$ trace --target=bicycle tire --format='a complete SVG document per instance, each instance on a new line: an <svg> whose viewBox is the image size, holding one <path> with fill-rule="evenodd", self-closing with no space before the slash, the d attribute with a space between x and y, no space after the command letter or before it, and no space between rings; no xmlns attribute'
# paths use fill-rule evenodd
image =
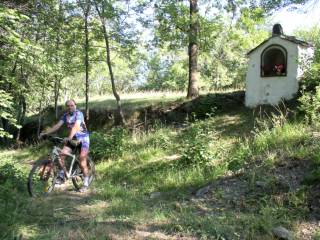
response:
<svg viewBox="0 0 320 240"><path fill-rule="evenodd" d="M73 167L72 173L71 175L73 184L76 190L79 190L83 185L83 176L82 171L80 167L80 163L77 161L76 161ZM90 186L95 177L95 165L91 158L89 156L87 159L87 163L89 171L89 186Z"/></svg>
<svg viewBox="0 0 320 240"><path fill-rule="evenodd" d="M33 197L38 197L47 196L49 193L53 191L55 183L56 177L56 175L54 169L53 163L52 161L47 159L48 160L40 160L35 163L31 170L29 174L28 181L28 191L30 196Z"/></svg>

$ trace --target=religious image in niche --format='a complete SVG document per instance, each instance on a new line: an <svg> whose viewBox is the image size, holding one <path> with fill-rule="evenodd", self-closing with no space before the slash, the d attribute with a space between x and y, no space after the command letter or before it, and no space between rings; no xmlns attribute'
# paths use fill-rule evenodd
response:
<svg viewBox="0 0 320 240"><path fill-rule="evenodd" d="M272 74L275 75L279 76L280 75L284 75L285 73L285 63L284 65L285 59L284 55L281 51L277 50L276 49L275 55L273 57L275 58L273 64Z"/></svg>
<svg viewBox="0 0 320 240"><path fill-rule="evenodd" d="M275 64L274 69L275 74L278 75L282 75L284 72L284 64Z"/></svg>

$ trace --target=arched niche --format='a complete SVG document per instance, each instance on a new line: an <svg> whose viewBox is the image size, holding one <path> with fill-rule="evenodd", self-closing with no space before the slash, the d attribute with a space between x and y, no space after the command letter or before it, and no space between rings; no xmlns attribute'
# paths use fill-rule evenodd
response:
<svg viewBox="0 0 320 240"><path fill-rule="evenodd" d="M264 50L261 55L261 77L286 76L287 74L287 52L285 48L279 45L271 45L264 49Z"/></svg>

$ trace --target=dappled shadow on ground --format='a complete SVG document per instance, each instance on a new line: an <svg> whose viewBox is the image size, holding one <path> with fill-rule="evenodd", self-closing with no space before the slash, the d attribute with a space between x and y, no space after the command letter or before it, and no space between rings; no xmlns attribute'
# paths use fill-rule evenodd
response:
<svg viewBox="0 0 320 240"><path fill-rule="evenodd" d="M220 117L221 116L217 117L213 124L215 125L215 130L220 134L224 136L237 137L244 137L249 135L253 133L251 132L254 128L254 118L251 111L248 109L244 110L246 111L235 111L228 113L224 114Z"/></svg>
<svg viewBox="0 0 320 240"><path fill-rule="evenodd" d="M24 211L28 218L21 221L17 220L16 226L34 227L37 231L34 236L35 239L77 239L81 238L88 239L103 236L107 239L197 239L199 228L201 234L205 233L209 236L231 237L231 239L248 239L253 233L255 237L266 236L258 239L270 239L268 217L273 225L284 223L281 217L277 221L277 215L285 213L295 217L298 221L304 221L304 228L297 233L304 237L299 239L308 239L316 231L312 228L307 235L305 229L316 223L309 218L313 213L306 209L307 203L302 201L295 200L291 197L300 191L304 177L315 167L310 160L294 158L281 160L273 167L268 167L261 161L257 161L253 164L246 166L245 170L236 174L225 175L207 184L209 188L200 197L196 194L199 187L183 185L172 187L168 186L159 188L161 195L152 199L148 196L138 194L136 198L128 196L135 195L135 190L126 185L128 197L117 205L111 204L114 199L107 199L93 188L90 192L83 194L74 191L72 185L67 185L46 198L40 199L29 199L28 206ZM164 223L151 220L149 223L140 223L133 220L132 215L144 211L152 211L167 208L170 215ZM161 175L178 159L172 159L165 164L158 162L154 162L149 165L131 170L133 176L153 174L158 171ZM144 181L143 177L138 179L123 178L134 186ZM261 232L250 233L246 232L253 224L261 228ZM320 191L317 184L308 197L314 199ZM111 175L112 179L120 185L123 180ZM269 206L274 207L275 212L264 213ZM139 206L133 209L130 205L140 201ZM122 210L114 215L117 206ZM186 232L187 228L191 235L178 233ZM178 192L185 192L184 196L179 195ZM129 207L128 211L126 203Z"/></svg>
<svg viewBox="0 0 320 240"><path fill-rule="evenodd" d="M317 184L312 185L309 190L308 195L309 193L308 204L309 209L312 213L312 218L316 219L316 220L320 221L320 183L315 183Z"/></svg>
<svg viewBox="0 0 320 240"><path fill-rule="evenodd" d="M250 200L260 201L267 196L269 196L271 200L278 201L284 201L283 204L289 204L286 199L280 199L284 194L297 191L302 187L302 183L305 177L312 170L313 165L310 161L302 159L289 159L284 162L280 162L274 167L269 167L264 164L262 160L249 165L236 175L232 175L220 178L210 185L210 189L209 193L206 197L216 203L218 203L217 196L226 206L226 203L238 208L252 211L253 205L245 201Z"/></svg>
<svg viewBox="0 0 320 240"><path fill-rule="evenodd" d="M69 184L62 185L58 187L50 194L46 197L36 198L29 198L28 201L29 206L28 210L30 214L37 212L45 217L51 216L50 222L54 222L59 221L59 213L63 214L68 215L69 212L74 212L79 206L87 204L93 204L92 200L94 199L95 194L91 190L85 193L81 193L74 190L71 183L67 183Z"/></svg>
<svg viewBox="0 0 320 240"><path fill-rule="evenodd" d="M47 234L50 229L54 232L54 230L66 224L78 224L93 219L98 211L106 205L94 200L94 192L90 191L87 193L80 193L75 191L70 184L67 184L58 188L47 197L35 198L27 197L26 194L21 194L18 199L11 200L15 202L23 201L23 206L16 206L19 211L14 213L15 222L9 229L13 234L21 232L21 229L26 229L20 234L28 236L35 236L35 239L44 239L40 236ZM27 237L22 239L28 239Z"/></svg>
<svg viewBox="0 0 320 240"><path fill-rule="evenodd" d="M291 228L293 227L298 239L311 239L317 230L316 223L319 219L315 215L314 211L309 208L311 199L318 199L311 187L308 196L304 196L302 190L306 187L303 183L306 176L314 169L314 165L312 161L304 159L286 159L280 162L273 167L266 166L262 161L251 164L243 171L235 175L224 176L205 186L203 195L199 196L194 196L191 200L195 207L194 213L196 218L200 219L204 217L209 218L212 216L225 218L228 215L234 215L235 218L233 231L239 233L241 237L238 239L245 239L249 238L258 239L271 239L271 228L281 225ZM261 228L261 232L250 233L250 225L256 231ZM284 216L288 216L292 220L291 225L287 226L288 222ZM319 207L319 201L317 200L317 207Z"/></svg>
<svg viewBox="0 0 320 240"><path fill-rule="evenodd" d="M256 238L268 239L272 237L271 228L283 224L288 227L294 227L298 236L304 236L299 239L311 239L315 233L317 217L314 210L310 209L311 199L317 201L312 203L313 208L319 207L319 201L315 200L319 194L319 185L312 187L306 196L301 196L302 190L306 187L303 183L305 178L315 167L314 163L309 159L290 158L282 159L274 165L267 165L261 160L257 160L253 163L248 164L244 169L236 174L227 174L205 185L206 189L202 195L197 195L199 187L187 185L175 186L162 186L158 189L159 195L151 200L148 196L139 200L144 202L146 207L152 209L156 206L176 204L176 216L172 218L172 222L161 226L165 231L174 232L179 226L183 229L187 228L192 232L197 232L196 225L208 234L239 239ZM144 180L142 176L157 173L163 174L171 167L175 165L176 159L171 162L154 162L139 168L133 169L130 175L123 178L134 185ZM290 219L294 219L297 223L291 222L291 226L282 215L287 215ZM222 219L227 219L230 225L224 228ZM231 216L235 217L232 221L228 220ZM135 178L135 176L141 176L141 178ZM250 233L250 224L252 228Z"/></svg>
<svg viewBox="0 0 320 240"><path fill-rule="evenodd" d="M130 169L120 169L122 168L115 169L111 172L110 173L106 173L114 182L112 183L120 183L121 181L125 181L128 183L135 185L140 183L144 181L145 176L150 176L154 175L156 179L158 174L159 175L163 174L177 167L179 163L176 159L170 160L166 160L162 158L155 161L154 161L142 164L144 165L139 165Z"/></svg>
<svg viewBox="0 0 320 240"><path fill-rule="evenodd" d="M28 209L29 220L22 223L16 223L21 226L21 225L37 227L38 231L34 236L35 239L102 239L113 239L117 240L122 239L178 239L192 240L197 238L190 237L186 234L182 234L168 233L165 229L168 224L144 223L139 223L130 218L130 213L125 211L121 213L122 217L110 215L114 210L109 203L113 200L102 200L96 193L94 189L86 194L81 194L73 191L68 186L58 190L53 194L46 198L40 199L34 199L30 201ZM140 211L146 210L141 208L135 210Z"/></svg>

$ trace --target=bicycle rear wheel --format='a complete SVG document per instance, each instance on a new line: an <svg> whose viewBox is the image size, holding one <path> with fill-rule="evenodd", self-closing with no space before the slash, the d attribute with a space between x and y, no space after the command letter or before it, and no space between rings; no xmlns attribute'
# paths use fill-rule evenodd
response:
<svg viewBox="0 0 320 240"><path fill-rule="evenodd" d="M83 185L83 175L82 171L80 167L80 163L77 161L76 161L73 167L72 174L71 173L72 181L74 186L78 191ZM95 165L94 163L90 157L88 157L87 160L87 164L89 172L89 186L90 186L95 177Z"/></svg>
<svg viewBox="0 0 320 240"><path fill-rule="evenodd" d="M53 191L55 183L56 177L53 162L50 160L40 160L35 163L29 174L28 181L28 191L31 197L37 197L46 196L51 192Z"/></svg>

